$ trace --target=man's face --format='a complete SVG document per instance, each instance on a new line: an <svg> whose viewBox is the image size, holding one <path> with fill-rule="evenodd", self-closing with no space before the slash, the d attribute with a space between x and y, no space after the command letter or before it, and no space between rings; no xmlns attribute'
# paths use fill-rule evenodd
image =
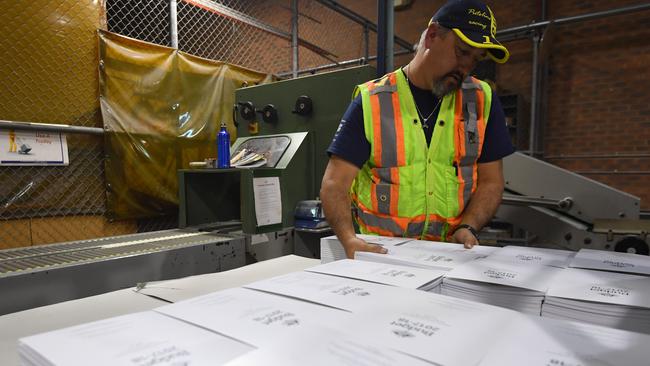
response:
<svg viewBox="0 0 650 366"><path fill-rule="evenodd" d="M464 42L452 31L442 36L447 38L445 42L448 51L449 65L450 63L449 71L440 78L433 80L433 87L432 91L436 96L441 97L457 90L461 87L462 82L481 60L485 59L487 53L485 50L472 47Z"/></svg>

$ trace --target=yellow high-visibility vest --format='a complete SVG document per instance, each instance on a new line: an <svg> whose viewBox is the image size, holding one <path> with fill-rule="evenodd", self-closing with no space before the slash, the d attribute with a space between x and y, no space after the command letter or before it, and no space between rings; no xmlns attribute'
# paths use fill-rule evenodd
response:
<svg viewBox="0 0 650 366"><path fill-rule="evenodd" d="M371 147L370 157L359 172L353 183L350 192L355 211L355 218L362 232L390 236L400 236L444 241L448 233L460 223L462 213L476 188L477 178L477 160L480 155L490 112L492 93L488 84L470 76L463 81L461 89L444 97L441 104L431 142L428 146L407 80L402 70L399 69L379 79L357 86L355 95L361 94L365 133Z"/></svg>

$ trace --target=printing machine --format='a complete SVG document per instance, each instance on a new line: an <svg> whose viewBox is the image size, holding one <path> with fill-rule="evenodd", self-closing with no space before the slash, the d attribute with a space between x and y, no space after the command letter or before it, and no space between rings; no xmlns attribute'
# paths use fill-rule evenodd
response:
<svg viewBox="0 0 650 366"><path fill-rule="evenodd" d="M634 196L590 179L521 153L516 153L504 159L504 174L506 191L496 217L526 231L528 236L525 241L528 245L556 247L573 250L585 248L635 253L649 255L648 234L650 230L650 220L640 220L640 199Z"/></svg>

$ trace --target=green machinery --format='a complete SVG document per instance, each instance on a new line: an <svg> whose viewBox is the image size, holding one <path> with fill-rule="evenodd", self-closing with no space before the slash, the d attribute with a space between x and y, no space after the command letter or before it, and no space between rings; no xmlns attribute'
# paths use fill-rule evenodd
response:
<svg viewBox="0 0 650 366"><path fill-rule="evenodd" d="M239 89L236 93L236 104L233 113L237 127L237 139L231 149L232 156L245 147L253 150L258 149L272 152L267 154L268 166L246 169L192 169L179 171L180 217L180 228L230 220L241 221L244 234L254 234L275 232L294 226L294 209L299 201L313 199L318 196L322 177L328 161L326 151L337 129L340 119L349 103L354 86L374 78L375 70L369 66L360 66L354 68ZM275 220L263 221L258 211L264 206L281 204L279 220L275 214ZM274 201L272 196L266 202L260 203L260 182L272 184L271 189L261 193L266 194L279 190L281 199ZM256 188L258 194L256 207Z"/></svg>

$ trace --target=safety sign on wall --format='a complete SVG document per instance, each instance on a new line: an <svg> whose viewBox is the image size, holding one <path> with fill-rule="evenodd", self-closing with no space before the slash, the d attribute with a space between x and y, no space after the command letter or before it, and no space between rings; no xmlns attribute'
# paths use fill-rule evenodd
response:
<svg viewBox="0 0 650 366"><path fill-rule="evenodd" d="M7 130L0 130L0 165L27 165L31 166L58 165L69 165L68 149L65 134L50 132Z"/></svg>

